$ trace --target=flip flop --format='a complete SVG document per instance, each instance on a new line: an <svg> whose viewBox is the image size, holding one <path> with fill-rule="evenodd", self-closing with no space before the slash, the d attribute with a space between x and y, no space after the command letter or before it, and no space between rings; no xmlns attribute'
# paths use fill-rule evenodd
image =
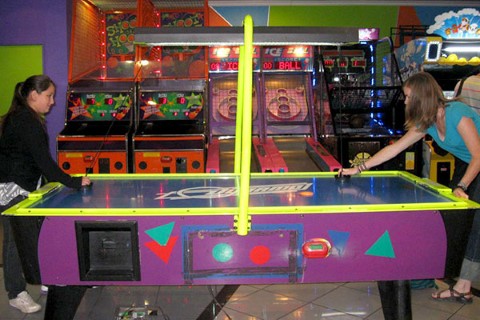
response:
<svg viewBox="0 0 480 320"><path fill-rule="evenodd" d="M450 285L448 289L434 293L432 296L433 299L439 301L451 301L460 303L465 304L471 304L473 301L472 293L471 292L461 293L453 289L453 285ZM449 291L450 295L446 297L441 297L442 293Z"/></svg>

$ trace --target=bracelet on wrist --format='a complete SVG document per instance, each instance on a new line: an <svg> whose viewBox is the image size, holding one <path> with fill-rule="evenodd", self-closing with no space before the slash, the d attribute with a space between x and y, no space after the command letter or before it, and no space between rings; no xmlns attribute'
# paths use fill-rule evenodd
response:
<svg viewBox="0 0 480 320"><path fill-rule="evenodd" d="M367 171L368 169L365 163L366 162L362 162L360 165L361 170L363 171Z"/></svg>
<svg viewBox="0 0 480 320"><path fill-rule="evenodd" d="M456 186L456 188L460 188L461 189L465 192L466 192L468 188L466 184L464 182L460 181Z"/></svg>
<svg viewBox="0 0 480 320"><path fill-rule="evenodd" d="M361 162L360 164L356 166L356 167L358 171L358 173L361 173L363 171L367 171L368 169L364 162Z"/></svg>

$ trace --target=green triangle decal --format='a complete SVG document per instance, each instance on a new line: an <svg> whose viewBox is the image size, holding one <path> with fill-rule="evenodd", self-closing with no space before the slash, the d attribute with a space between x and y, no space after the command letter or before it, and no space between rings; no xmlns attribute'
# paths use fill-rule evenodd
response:
<svg viewBox="0 0 480 320"><path fill-rule="evenodd" d="M145 233L158 243L163 246L165 246L168 242L174 226L174 222L172 222L167 224L156 227L145 231Z"/></svg>
<svg viewBox="0 0 480 320"><path fill-rule="evenodd" d="M385 231L385 233L364 253L367 255L379 256L391 258L395 258L395 254L388 231Z"/></svg>

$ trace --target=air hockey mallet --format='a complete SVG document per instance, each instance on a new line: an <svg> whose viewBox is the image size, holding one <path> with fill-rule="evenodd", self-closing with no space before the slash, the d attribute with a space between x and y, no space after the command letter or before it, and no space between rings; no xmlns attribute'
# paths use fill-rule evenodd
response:
<svg viewBox="0 0 480 320"><path fill-rule="evenodd" d="M350 180L351 177L352 176L343 174L343 170L341 169L337 172L339 173L335 175L335 180L341 183L344 183Z"/></svg>

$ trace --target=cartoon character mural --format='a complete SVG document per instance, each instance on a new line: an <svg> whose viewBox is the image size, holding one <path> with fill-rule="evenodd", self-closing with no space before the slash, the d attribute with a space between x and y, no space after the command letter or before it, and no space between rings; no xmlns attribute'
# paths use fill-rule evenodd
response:
<svg viewBox="0 0 480 320"><path fill-rule="evenodd" d="M427 29L427 33L437 35L442 37L445 39L480 39L480 29L477 27L480 22L480 13L477 9L471 8L466 8L457 12L451 11L443 13L435 17L435 23Z"/></svg>

